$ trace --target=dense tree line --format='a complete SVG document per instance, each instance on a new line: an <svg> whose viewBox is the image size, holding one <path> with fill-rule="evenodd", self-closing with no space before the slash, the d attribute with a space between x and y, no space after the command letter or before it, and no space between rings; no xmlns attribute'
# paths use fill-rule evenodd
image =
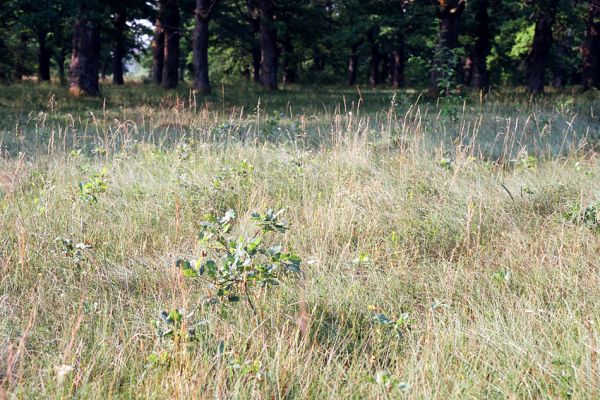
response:
<svg viewBox="0 0 600 400"><path fill-rule="evenodd" d="M39 81L48 81L55 75L63 84L68 82L72 95L99 95L99 77L111 76L114 85L124 84L125 60L134 57L149 69L149 79L165 88L175 88L181 80L191 79L196 90L206 93L211 89L210 77L232 81L247 79L272 90L283 84L307 82L388 84L395 87L428 85L442 93L449 93L461 84L485 91L492 85L525 85L533 93L542 93L546 85L580 84L585 88L600 88L600 0L230 0L6 0L0 10L0 79L6 81L20 80L36 74Z"/></svg>

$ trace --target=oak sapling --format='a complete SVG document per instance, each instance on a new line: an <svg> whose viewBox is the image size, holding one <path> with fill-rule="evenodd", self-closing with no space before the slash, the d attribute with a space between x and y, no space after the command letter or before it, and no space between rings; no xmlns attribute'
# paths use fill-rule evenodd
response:
<svg viewBox="0 0 600 400"><path fill-rule="evenodd" d="M176 265L182 272L185 277L198 279L208 282L214 289L214 296L208 301L215 302L238 302L243 296L254 312L256 312L251 293L254 288L260 288L280 284L280 280L286 273L299 273L301 261L297 255L291 252L284 251L281 245L267 247L264 243L263 237L270 232L283 234L288 228L287 224L280 219L283 210L276 212L269 208L265 214L257 213L252 214L252 220L256 222L258 228L251 237L240 236L236 239L230 236L236 217L235 211L230 209L222 217L218 218L213 215L207 215L200 225L198 240L203 247L202 256L195 260L177 260Z"/></svg>
<svg viewBox="0 0 600 400"><path fill-rule="evenodd" d="M102 168L102 169L95 173L93 175L90 179L80 182L78 186L78 192L80 197L83 201L88 202L96 203L98 200L98 195L107 191L109 182L108 176L108 172L106 168Z"/></svg>

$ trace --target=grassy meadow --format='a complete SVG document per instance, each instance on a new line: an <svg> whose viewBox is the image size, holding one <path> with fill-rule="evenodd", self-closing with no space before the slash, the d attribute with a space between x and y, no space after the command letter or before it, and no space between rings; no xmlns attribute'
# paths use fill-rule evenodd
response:
<svg viewBox="0 0 600 400"><path fill-rule="evenodd" d="M476 93L439 101L417 92L347 88L288 88L273 94L251 87L215 87L211 96L195 95L184 87L173 93L147 85L104 86L102 99L70 99L64 87L23 84L0 87L0 398L120 398L363 399L599 398L600 386L600 93L556 92L534 99L516 91L492 92L483 103ZM226 232L230 237L253 237L256 224L251 214L280 209L289 229L260 236L267 246L281 245L301 258L300 273L281 273L278 285L247 285L238 302L216 301L216 283L186 276L175 260L197 258L215 251L197 238L208 213L220 217L233 209L237 215ZM171 335L158 335L170 324Z"/></svg>

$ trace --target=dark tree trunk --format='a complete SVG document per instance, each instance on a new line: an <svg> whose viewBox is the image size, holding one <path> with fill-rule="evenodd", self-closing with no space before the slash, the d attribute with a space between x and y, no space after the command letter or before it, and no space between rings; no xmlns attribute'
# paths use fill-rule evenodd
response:
<svg viewBox="0 0 600 400"><path fill-rule="evenodd" d="M357 80L358 68L358 44L354 44L351 46L351 50L348 63L348 78L347 82L349 86L355 85Z"/></svg>
<svg viewBox="0 0 600 400"><path fill-rule="evenodd" d="M69 90L72 95L77 96L86 95L95 96L100 94L98 77L100 50L100 37L98 24L91 18L80 12L74 23L73 32L73 37L72 52L70 68L70 86Z"/></svg>
<svg viewBox="0 0 600 400"><path fill-rule="evenodd" d="M193 54L194 76L194 88L203 93L211 93L209 78L208 49L209 39L209 21L213 3L214 0L196 0L195 21L195 26L193 36Z"/></svg>
<svg viewBox="0 0 600 400"><path fill-rule="evenodd" d="M50 73L51 51L47 45L47 32L39 32L38 35L38 81L50 81Z"/></svg>
<svg viewBox="0 0 600 400"><path fill-rule="evenodd" d="M397 47L397 48L394 52L394 62L392 74L392 84L394 88L399 88L404 86L404 47L402 42L402 45Z"/></svg>
<svg viewBox="0 0 600 400"><path fill-rule="evenodd" d="M277 67L277 50L276 46L277 40L277 33L273 22L274 18L274 7L273 0L259 0L261 15L260 23L261 61L261 81L262 85L271 90L277 90Z"/></svg>
<svg viewBox="0 0 600 400"><path fill-rule="evenodd" d="M107 65L105 61L103 61L100 65L100 77L101 81L105 81L107 75L108 69Z"/></svg>
<svg viewBox="0 0 600 400"><path fill-rule="evenodd" d="M582 83L585 89L595 87L600 89L600 0L589 0L589 6L588 17L586 23L586 37L582 49L583 66L582 71Z"/></svg>
<svg viewBox="0 0 600 400"><path fill-rule="evenodd" d="M14 70L14 76L17 81L21 81L26 72L25 57L26 46L28 41L28 36L23 33L19 35L19 48L17 49Z"/></svg>
<svg viewBox="0 0 600 400"><path fill-rule="evenodd" d="M295 66L293 62L294 49L290 34L286 34L284 38L282 43L283 47L282 67L283 73L283 81L284 85L296 82L296 73Z"/></svg>
<svg viewBox="0 0 600 400"><path fill-rule="evenodd" d="M438 87L440 82L448 80L450 72L454 76L457 71L457 63L454 58L453 49L457 48L460 24L460 19L465 7L465 0L438 0L437 15L439 22L439 32L438 43L435 52L432 71L432 83L434 87Z"/></svg>
<svg viewBox="0 0 600 400"><path fill-rule="evenodd" d="M385 84L389 76L389 72L392 70L391 65L393 63L393 59L390 54L386 53L384 53L382 58L380 74L379 82Z"/></svg>
<svg viewBox="0 0 600 400"><path fill-rule="evenodd" d="M58 69L59 81L62 86L66 83L65 70L65 60L67 52L67 48L63 46L57 54L56 52L56 61Z"/></svg>
<svg viewBox="0 0 600 400"><path fill-rule="evenodd" d="M164 12L164 5L162 1L159 4L159 14L157 19L155 23L155 31L152 46L153 61L152 68L152 78L153 82L157 84L161 84L162 80L164 63L164 33L163 24L161 20L162 16Z"/></svg>
<svg viewBox="0 0 600 400"><path fill-rule="evenodd" d="M313 48L313 62L312 69L315 71L320 72L324 70L325 68L325 59L323 55L318 47Z"/></svg>
<svg viewBox="0 0 600 400"><path fill-rule="evenodd" d="M123 59L126 53L125 40L125 30L127 18L124 10L121 10L114 13L113 20L114 33L113 40L113 84L118 85L124 85L124 74Z"/></svg>
<svg viewBox="0 0 600 400"><path fill-rule="evenodd" d="M248 18L250 22L250 28L252 35L252 45L251 49L252 57L252 78L254 83L260 83L261 54L260 35L260 10L254 0L247 0L248 14Z"/></svg>
<svg viewBox="0 0 600 400"><path fill-rule="evenodd" d="M488 5L488 0L480 0L475 3L475 20L476 18L475 34L476 38L474 46L469 56L469 61L470 66L467 83L476 88L483 91L484 93L488 91L489 87L489 75L486 61L491 49L491 35L489 25Z"/></svg>
<svg viewBox="0 0 600 400"><path fill-rule="evenodd" d="M164 88L171 89L177 87L179 76L179 51L180 29L180 15L177 0L160 0L164 4L163 9L164 11L162 20L164 35L164 58L162 79L161 84Z"/></svg>
<svg viewBox="0 0 600 400"><path fill-rule="evenodd" d="M379 69L380 59L379 46L376 40L377 30L376 28L369 30L368 37L370 57L370 82L371 86L375 86L379 84Z"/></svg>
<svg viewBox="0 0 600 400"><path fill-rule="evenodd" d="M528 90L534 94L538 94L543 93L545 82L546 68L549 59L551 46L553 42L552 27L554 23L558 0L550 0L544 1L538 0L538 9L536 15L536 20L535 31L532 46L526 60L526 79Z"/></svg>
<svg viewBox="0 0 600 400"><path fill-rule="evenodd" d="M552 78L551 83L554 88L562 88L570 79L569 68L560 60L568 59L570 49L574 47L573 35L569 32L568 32L558 41L554 42L554 53L556 56L554 62L551 63L552 71Z"/></svg>
<svg viewBox="0 0 600 400"><path fill-rule="evenodd" d="M179 61L178 76L179 82L185 82L185 73L187 65L186 62L185 55L180 50L179 55ZM192 65L192 77L193 75L193 63Z"/></svg>
<svg viewBox="0 0 600 400"><path fill-rule="evenodd" d="M254 46L252 49L252 53L253 61L252 60L253 68L253 82L256 83L260 83L261 61L261 50L259 44L258 46Z"/></svg>

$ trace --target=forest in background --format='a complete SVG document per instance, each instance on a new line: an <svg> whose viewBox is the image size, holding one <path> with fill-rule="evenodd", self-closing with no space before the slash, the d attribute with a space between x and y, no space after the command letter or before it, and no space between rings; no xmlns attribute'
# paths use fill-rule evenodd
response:
<svg viewBox="0 0 600 400"><path fill-rule="evenodd" d="M282 85L312 83L430 88L435 93L448 95L465 85L486 92L491 85L524 86L532 93L542 93L545 86L581 85L586 89L600 86L600 0L367 0L278 0L119 0L7 0L0 10L0 80L10 82L36 76L39 81L49 81L53 78L69 86L72 94L99 95L99 79L111 78L114 85L123 84L128 65L134 59L148 69L147 79L166 88L174 88L183 80L192 81L195 90L210 93L211 82L234 84L247 80L274 90Z"/></svg>

